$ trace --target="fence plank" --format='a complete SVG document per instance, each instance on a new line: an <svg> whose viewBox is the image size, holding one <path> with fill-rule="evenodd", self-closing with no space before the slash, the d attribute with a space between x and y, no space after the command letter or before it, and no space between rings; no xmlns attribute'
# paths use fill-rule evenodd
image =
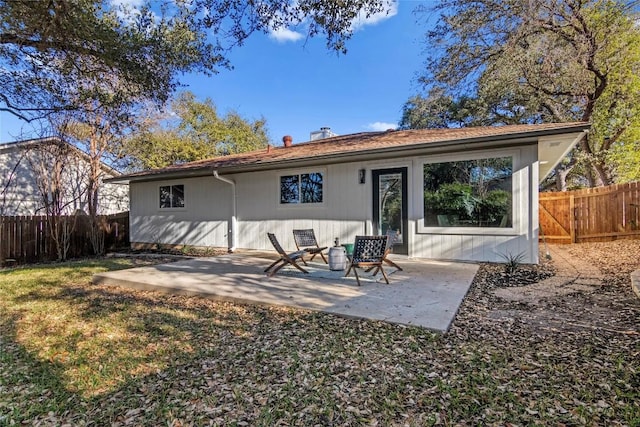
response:
<svg viewBox="0 0 640 427"><path fill-rule="evenodd" d="M575 204L575 196L569 194L569 211L567 216L569 220L570 234L570 242L575 244L576 240L576 224L575 213L576 209Z"/></svg>
<svg viewBox="0 0 640 427"><path fill-rule="evenodd" d="M0 220L0 266L4 265L8 259L20 263L29 263L55 260L58 254L50 230L51 224L47 216L2 216ZM129 212L124 212L114 215L102 216L100 222L105 224L102 230L105 234L105 248L129 246ZM87 217L62 217L61 220L77 220L76 227L70 238L69 258L93 255L93 250L90 243L90 222Z"/></svg>
<svg viewBox="0 0 640 427"><path fill-rule="evenodd" d="M640 182L636 182L568 192L541 193L539 198L540 204L540 222L541 234L548 240L559 242L582 242L612 240L620 238L640 238ZM562 232L562 228L569 231L569 239Z"/></svg>

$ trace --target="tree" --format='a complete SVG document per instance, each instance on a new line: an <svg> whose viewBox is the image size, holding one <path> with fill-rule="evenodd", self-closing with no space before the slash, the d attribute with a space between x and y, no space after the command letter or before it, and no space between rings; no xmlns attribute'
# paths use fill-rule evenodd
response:
<svg viewBox="0 0 640 427"><path fill-rule="evenodd" d="M103 181L105 174L105 167L103 161L109 158L115 159L119 155L118 151L125 134L131 130L135 122L126 105L122 104L119 106L112 104L105 108L97 102L86 102L82 110L63 113L50 117L53 122L53 127L77 147L82 147L87 156L88 164L88 170L83 179L86 197L86 205L90 228L90 241L95 254L104 254L104 233L105 227L104 218L100 216L101 210L100 201L103 194ZM54 116L59 121L53 121Z"/></svg>
<svg viewBox="0 0 640 427"><path fill-rule="evenodd" d="M77 225L77 219L76 212L81 204L85 191L78 153L63 139L65 135L59 134L58 136L42 143L33 146L25 156L28 162L35 182L41 205L47 220L49 234L55 245L58 261L66 260L71 243L71 237Z"/></svg>
<svg viewBox="0 0 640 427"><path fill-rule="evenodd" d="M489 123L526 123L580 121L592 121L592 131L580 144L579 150L565 166L564 176L580 164L590 186L610 184L616 176L610 153L621 147L628 147L634 143L633 137L640 125L640 33L633 7L635 3L610 0L481 0L470 2L463 0L444 0L434 8L441 15L438 25L428 33L428 41L434 53L428 58L425 75L421 79L428 91L439 90L455 101L469 97L481 108L479 119L489 118ZM454 110L450 105L444 104L445 111Z"/></svg>
<svg viewBox="0 0 640 427"><path fill-rule="evenodd" d="M161 104L167 100L178 84L176 76L182 72L197 72L212 73L229 64L224 54L257 31L266 32L288 26L305 25L309 36L326 35L328 48L345 53L345 42L351 35L351 23L359 14L370 15L384 10L387 0L359 0L338 3L331 0L288 0L261 2L249 2L217 0L167 1L160 2L147 0L139 7L119 6L108 0L0 0L0 87L0 111L6 111L28 121L53 112L83 109L86 101L98 101L105 108L108 101L119 104L142 95ZM101 79L106 75L113 76L117 85L111 87Z"/></svg>
<svg viewBox="0 0 640 427"><path fill-rule="evenodd" d="M437 87L432 89L426 97L419 95L413 96L404 104L402 116L399 125L401 129L425 129L473 126L481 126L487 124L496 124L485 114L487 110L480 100L465 95L455 99L450 95L446 94L442 88Z"/></svg>
<svg viewBox="0 0 640 427"><path fill-rule="evenodd" d="M124 143L123 150L126 155L125 163L128 169L135 170L157 168L173 164L250 151L266 147L268 142L266 123L264 119L250 121L243 118L236 112L230 112L225 116L219 116L216 107L209 98L202 102L196 100L194 93L184 92L174 99L167 111L161 111L156 114L149 114L150 119L145 122L138 131L132 134Z"/></svg>

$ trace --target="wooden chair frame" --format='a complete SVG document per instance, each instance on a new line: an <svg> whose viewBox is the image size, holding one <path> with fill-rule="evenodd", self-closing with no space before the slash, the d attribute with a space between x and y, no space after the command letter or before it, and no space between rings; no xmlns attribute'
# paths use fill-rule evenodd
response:
<svg viewBox="0 0 640 427"><path fill-rule="evenodd" d="M291 265L306 274L309 273L297 263L297 260L302 259L308 253L304 250L300 250L295 252L287 253L282 247L273 233L267 233L269 240L278 253L280 258L267 267L264 271L266 273L271 277L277 273L281 268L287 265Z"/></svg>
<svg viewBox="0 0 640 427"><path fill-rule="evenodd" d="M318 243L313 229L294 229L293 232L294 239L297 249L306 251L310 256L309 262L313 260L315 256L320 255L326 265L328 262L323 252L328 247L320 247ZM306 260L302 257L303 264L307 265Z"/></svg>
<svg viewBox="0 0 640 427"><path fill-rule="evenodd" d="M354 248L349 267L345 275L346 278L353 269L358 285L361 286L357 270L359 268L369 271L375 268L375 273L381 272L387 284L390 284L383 267L383 262L388 242L388 236L384 235L378 235L376 236L356 236L354 244Z"/></svg>
<svg viewBox="0 0 640 427"><path fill-rule="evenodd" d="M384 256L383 262L395 268L400 271L404 270L394 262L388 259L388 255L393 252L393 246L397 240L397 235L395 232L387 231L387 238L388 238Z"/></svg>

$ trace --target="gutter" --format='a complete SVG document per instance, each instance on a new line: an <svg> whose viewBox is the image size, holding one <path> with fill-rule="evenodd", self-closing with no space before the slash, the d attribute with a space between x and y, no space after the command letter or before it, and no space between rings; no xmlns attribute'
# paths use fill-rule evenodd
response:
<svg viewBox="0 0 640 427"><path fill-rule="evenodd" d="M237 206L236 187L236 183L232 180L228 178L220 176L219 175L217 170L213 170L213 177L232 186L232 209L231 226L228 231L231 238L227 241L229 245L228 250L229 253L233 253L236 249L236 245L237 225Z"/></svg>
<svg viewBox="0 0 640 427"><path fill-rule="evenodd" d="M373 160L394 152L394 157L402 157L414 151L427 150L434 153L451 152L462 147L466 150L493 148L504 146L504 140L486 138L478 141L468 140L431 142L426 144L420 144L404 147L387 147L349 152L330 153L311 157L304 157L288 158L283 160L258 162L230 167L226 167L226 173L239 173L278 169L284 167L296 167L302 162L306 163L311 161L315 164L323 164L330 161L343 163L353 161ZM186 170L175 170L158 173L147 173L143 175L127 176L110 178L104 181L121 183L141 182L207 176L212 166L203 166L196 169ZM468 144L492 142L491 146L472 147ZM525 145L536 141L531 138L516 145Z"/></svg>
<svg viewBox="0 0 640 427"><path fill-rule="evenodd" d="M508 145L518 146L536 143L540 137L568 133L581 132L588 128L590 124L581 122L577 124L551 129L540 129L517 133L466 137L458 139L448 139L430 142L419 142L411 145L393 146L385 146L372 149L363 149L351 152L342 151L312 156L295 157L272 161L266 160L260 160L247 164L242 164L231 166L210 164L187 170L174 170L163 172L135 174L111 179L105 182L118 181L122 182L141 181L139 182L208 175L211 168L222 168L227 173L237 173L276 169L308 162L319 164L329 161L340 162L348 162L355 158L359 160L374 159L391 154L395 157L400 157L415 151L423 151L427 154L432 153L441 153L459 150L471 150L493 148L498 148ZM298 144L298 146L312 143L316 141ZM295 145L289 149L296 149Z"/></svg>

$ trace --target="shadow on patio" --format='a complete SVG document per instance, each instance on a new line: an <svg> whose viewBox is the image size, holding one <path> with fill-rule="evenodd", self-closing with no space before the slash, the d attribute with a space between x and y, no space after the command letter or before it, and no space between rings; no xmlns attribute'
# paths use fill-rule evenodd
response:
<svg viewBox="0 0 640 427"><path fill-rule="evenodd" d="M404 271L396 271L391 266L385 269L389 274L390 285L366 279L359 288L352 274L348 279L338 272L330 272L327 264L310 263L309 275L287 271L269 278L263 271L275 258L273 254L255 251L244 252L207 258L196 258L170 263L95 274L92 283L198 296L247 304L278 305L325 312L350 317L363 318L424 327L435 331L446 332L453 320L478 268L476 264L409 259L398 256L394 258L402 267Z"/></svg>

